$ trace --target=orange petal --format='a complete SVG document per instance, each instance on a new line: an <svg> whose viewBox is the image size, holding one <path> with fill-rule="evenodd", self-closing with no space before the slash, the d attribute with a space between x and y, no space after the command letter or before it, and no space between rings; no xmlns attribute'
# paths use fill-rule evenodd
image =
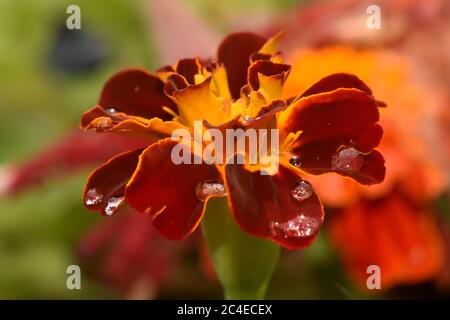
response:
<svg viewBox="0 0 450 320"><path fill-rule="evenodd" d="M194 121L201 121L205 119L212 124L217 125L223 122L225 115L223 108L223 99L214 95L211 91L211 76L198 85L192 85L178 91L173 91L173 97L178 106L181 122L191 127L194 127Z"/></svg>
<svg viewBox="0 0 450 320"><path fill-rule="evenodd" d="M282 96L282 91L284 83L289 74L291 68L289 65L276 63L266 60L258 60L250 65L248 72L248 82L252 90L259 90L263 94L267 101L271 101L275 99L280 99Z"/></svg>

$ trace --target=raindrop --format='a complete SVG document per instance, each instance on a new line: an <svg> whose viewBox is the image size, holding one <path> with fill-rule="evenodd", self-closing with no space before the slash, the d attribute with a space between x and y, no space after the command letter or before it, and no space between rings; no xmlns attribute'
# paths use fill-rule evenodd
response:
<svg viewBox="0 0 450 320"><path fill-rule="evenodd" d="M242 124L244 124L244 125L249 123L251 119L247 114L245 117L244 115L241 119Z"/></svg>
<svg viewBox="0 0 450 320"><path fill-rule="evenodd" d="M364 164L364 158L362 154L358 151L353 148L343 148L338 150L336 154L332 156L332 169L339 171L352 172L358 172Z"/></svg>
<svg viewBox="0 0 450 320"><path fill-rule="evenodd" d="M105 207L104 210L105 215L110 216L111 216L115 213L122 203L124 199L123 197L112 197L110 198L109 198Z"/></svg>
<svg viewBox="0 0 450 320"><path fill-rule="evenodd" d="M293 158L290 158L289 162L292 166L299 167L301 166L301 161L299 157L295 156L291 157Z"/></svg>
<svg viewBox="0 0 450 320"><path fill-rule="evenodd" d="M141 87L138 86L134 87L134 91L137 92L141 91L140 90L140 88Z"/></svg>
<svg viewBox="0 0 450 320"><path fill-rule="evenodd" d="M102 118L98 118L95 122L95 128L101 130L109 128L111 124L111 119L104 117Z"/></svg>
<svg viewBox="0 0 450 320"><path fill-rule="evenodd" d="M93 206L97 205L102 201L103 197L103 195L99 193L98 193L97 189L93 188L88 190L85 196L85 205L88 206Z"/></svg>
<svg viewBox="0 0 450 320"><path fill-rule="evenodd" d="M226 192L224 184L220 182L201 182L197 184L196 189L196 194L197 198L201 201L205 201L208 197L213 196L226 196Z"/></svg>
<svg viewBox="0 0 450 320"><path fill-rule="evenodd" d="M302 180L303 181L298 182L297 186L291 190L291 194L293 198L299 201L302 201L307 199L312 196L313 192L314 192L312 187L310 183L306 181Z"/></svg>
<svg viewBox="0 0 450 320"><path fill-rule="evenodd" d="M317 231L320 225L318 219L306 216L304 214L300 214L299 216L286 222L276 222L272 223L271 229L273 236L281 236L285 238L299 238L310 237L314 235Z"/></svg>
<svg viewBox="0 0 450 320"><path fill-rule="evenodd" d="M108 108L104 110L105 112L111 115L112 114L116 113L118 111L114 108Z"/></svg>

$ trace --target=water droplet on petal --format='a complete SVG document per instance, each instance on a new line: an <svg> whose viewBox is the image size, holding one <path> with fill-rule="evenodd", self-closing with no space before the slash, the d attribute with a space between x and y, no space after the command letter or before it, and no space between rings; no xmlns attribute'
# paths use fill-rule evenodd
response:
<svg viewBox="0 0 450 320"><path fill-rule="evenodd" d="M118 111L114 108L108 108L104 110L105 112L111 115L117 112Z"/></svg>
<svg viewBox="0 0 450 320"><path fill-rule="evenodd" d="M292 166L299 167L300 167L301 163L301 161L299 157L295 156L291 157L293 158L290 158L289 162Z"/></svg>
<svg viewBox="0 0 450 320"><path fill-rule="evenodd" d="M300 238L313 236L317 231L320 225L320 221L318 219L306 216L304 214L300 214L299 216L295 218L282 223L278 222L273 222L271 228L272 234L276 236L281 236L285 238Z"/></svg>
<svg viewBox="0 0 450 320"><path fill-rule="evenodd" d="M306 181L302 180L303 181L298 182L297 186L291 190L291 194L293 198L299 201L302 201L308 199L314 192L312 187L310 183Z"/></svg>
<svg viewBox="0 0 450 320"><path fill-rule="evenodd" d="M109 198L105 207L104 210L105 215L110 216L111 216L115 213L122 203L124 199L123 197L112 197L110 198Z"/></svg>
<svg viewBox="0 0 450 320"><path fill-rule="evenodd" d="M358 172L364 164L364 157L360 152L353 148L343 148L338 150L336 154L332 156L332 169L339 171L352 172Z"/></svg>
<svg viewBox="0 0 450 320"><path fill-rule="evenodd" d="M101 130L102 129L106 129L111 126L111 119L104 117L103 118L99 118L96 120L95 121L95 126L96 128Z"/></svg>
<svg viewBox="0 0 450 320"><path fill-rule="evenodd" d="M97 189L93 188L88 190L85 196L85 205L89 207L92 206L98 205L102 200L103 199L103 195L98 192Z"/></svg>
<svg viewBox="0 0 450 320"><path fill-rule="evenodd" d="M241 118L241 122L244 124L248 124L251 118L247 115L245 116L244 116Z"/></svg>
<svg viewBox="0 0 450 320"><path fill-rule="evenodd" d="M137 92L141 91L140 90L140 88L141 87L138 86L134 87L134 91Z"/></svg>
<svg viewBox="0 0 450 320"><path fill-rule="evenodd" d="M226 192L224 184L220 182L202 182L197 184L195 192L197 197L200 201L205 201L207 197L212 196L225 196Z"/></svg>

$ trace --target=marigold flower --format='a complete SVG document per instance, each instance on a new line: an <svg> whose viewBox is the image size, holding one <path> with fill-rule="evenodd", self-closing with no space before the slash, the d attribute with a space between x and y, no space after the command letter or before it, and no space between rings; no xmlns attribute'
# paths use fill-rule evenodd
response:
<svg viewBox="0 0 450 320"><path fill-rule="evenodd" d="M150 146L120 154L101 166L90 175L84 194L84 201L88 209L111 215L126 203L151 217L153 224L162 234L171 239L183 239L195 230L202 218L207 201L212 197L227 197L234 218L243 230L255 236L270 239L286 248L301 248L310 244L316 235L324 217L323 207L311 184L302 178L307 174L317 175L332 172L351 178L365 186L382 182L385 174L384 159L376 149L382 136L378 108L381 104L373 97L371 89L354 75L339 73L325 77L298 96L284 99L282 93L284 83L291 69L289 65L281 63L281 56L276 47L279 36L267 40L252 33L235 33L226 37L219 47L216 60L182 59L174 66L166 66L153 73L138 69L125 70L113 76L104 87L98 104L82 115L81 128L103 132L116 132L148 138ZM179 142L169 138L175 129L193 130L193 123L198 120L203 121L203 130L237 128L244 130L259 128L276 128L280 131L279 170L268 175L262 175L262 166L250 168L247 164L234 164L227 158L225 164L176 164L171 161L171 151ZM193 157L202 157L192 149Z"/></svg>

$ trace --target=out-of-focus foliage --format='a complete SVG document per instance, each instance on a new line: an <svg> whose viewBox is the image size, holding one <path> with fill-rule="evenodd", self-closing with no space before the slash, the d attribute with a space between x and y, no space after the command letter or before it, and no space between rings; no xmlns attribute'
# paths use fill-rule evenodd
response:
<svg viewBox="0 0 450 320"><path fill-rule="evenodd" d="M113 72L122 67L129 66L138 66L153 67L154 62L149 51L151 43L149 36L145 31L145 23L136 1L133 6L129 1L118 0L108 1L61 1L53 0L39 1L26 0L22 1L0 1L0 68L2 75L0 79L0 116L3 120L0 129L1 148L0 153L0 162L21 158L33 151L38 150L67 128L77 123L81 112L95 102L104 80ZM88 34L102 43L108 53L108 58L97 68L87 73L66 75L55 72L48 61L57 33L66 22L67 17L66 8L72 4L78 4L81 9L81 31L74 31Z"/></svg>
<svg viewBox="0 0 450 320"><path fill-rule="evenodd" d="M88 1L50 0L42 1L0 1L0 116L2 120L0 127L0 166L6 162L23 161L36 152L56 140L67 131L77 126L80 113L95 102L105 80L113 72L126 66L141 66L151 68L155 65L151 48L152 42L145 28L145 21L141 14L139 1L112 0ZM74 247L87 227L97 220L97 216L87 213L82 207L81 194L88 172L84 172L79 176L53 182L7 199L0 199L0 298L90 298L111 296L82 274L82 290L67 290L66 285L66 269L68 265L77 264ZM65 24L67 16L66 9L72 3L81 7L81 31L74 31L95 38L107 52L105 59L95 67L87 71L68 74L54 68L49 60L51 51L54 47L58 32Z"/></svg>

